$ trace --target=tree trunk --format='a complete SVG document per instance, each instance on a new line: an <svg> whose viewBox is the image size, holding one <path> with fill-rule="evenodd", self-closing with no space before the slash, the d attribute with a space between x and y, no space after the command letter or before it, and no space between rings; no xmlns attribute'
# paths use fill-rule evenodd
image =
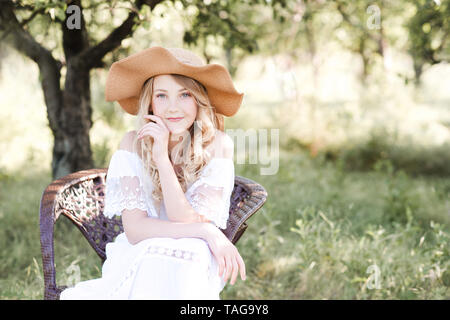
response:
<svg viewBox="0 0 450 320"><path fill-rule="evenodd" d="M19 23L14 11L21 4L8 0L0 0L0 34L1 44L6 43L31 59L39 66L41 86L43 90L49 124L54 137L52 168L52 178L56 179L73 172L94 167L92 156L89 133L92 126L92 113L90 89L90 70L94 68L103 68L103 57L121 45L122 40L132 35L139 22L136 15L144 5L148 5L151 11L163 0L136 0L132 3L134 9L129 11L128 15L121 25L112 30L104 39L93 46L89 46L88 35L82 11L82 0L72 0L68 2L80 8L81 16L81 28L70 29L66 28L68 15L60 24L63 35L63 46L67 69L64 90L60 87L62 62L55 59L50 51L36 41L24 27L24 22ZM48 18L44 12L43 8L38 9L30 5L35 10L30 16L41 15Z"/></svg>
<svg viewBox="0 0 450 320"><path fill-rule="evenodd" d="M310 59L313 72L313 79L314 89L317 93L318 89L319 71L319 67L317 59L317 47L315 37L315 32L313 24L313 16L311 12L306 15L305 13L305 23L304 21L305 28L305 32L308 45L308 51Z"/></svg>
<svg viewBox="0 0 450 320"><path fill-rule="evenodd" d="M424 63L418 58L413 55L413 59L414 77L414 83L415 87L420 87L421 85L421 78L423 71Z"/></svg>
<svg viewBox="0 0 450 320"><path fill-rule="evenodd" d="M90 83L89 70L80 63L75 58L68 61L67 66L67 72L65 82L65 89L63 93L63 104L56 120L60 125L50 126L59 128L53 132L55 139L53 150L53 157L52 166L53 176L57 178L76 171L93 168L94 164L92 160L92 156L89 132L92 126L92 112L90 92Z"/></svg>
<svg viewBox="0 0 450 320"><path fill-rule="evenodd" d="M360 74L360 78L363 85L363 86L367 86L368 76L370 72L369 70L370 66L370 58L368 54L366 52L366 42L365 38L361 37L359 40L359 48L358 52L361 58L362 64L362 69Z"/></svg>

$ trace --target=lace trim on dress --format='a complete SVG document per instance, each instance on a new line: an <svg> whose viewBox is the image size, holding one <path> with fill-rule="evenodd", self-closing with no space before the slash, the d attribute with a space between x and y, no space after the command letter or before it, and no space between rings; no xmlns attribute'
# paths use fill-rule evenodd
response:
<svg viewBox="0 0 450 320"><path fill-rule="evenodd" d="M189 192L186 196L194 210L199 214L212 221L221 229L225 229L229 215L227 208L229 208L229 199L224 198L224 187L211 186L205 183L201 183L203 184L196 186L194 192Z"/></svg>
<svg viewBox="0 0 450 320"><path fill-rule="evenodd" d="M145 256L148 255L165 256L183 260L188 261L195 262L199 260L198 254L191 251L160 246L154 245L149 245L134 262L132 266L128 270L128 271L123 278L115 288L111 291L109 295L111 296L115 294L126 284L132 279L136 272L140 263Z"/></svg>
<svg viewBox="0 0 450 320"><path fill-rule="evenodd" d="M121 177L107 177L107 181L105 189L105 195L106 199L105 203L104 214L111 219L114 215L121 215L122 210L126 209L131 210L137 208L147 212L147 203L144 189L140 182L139 176L123 176Z"/></svg>

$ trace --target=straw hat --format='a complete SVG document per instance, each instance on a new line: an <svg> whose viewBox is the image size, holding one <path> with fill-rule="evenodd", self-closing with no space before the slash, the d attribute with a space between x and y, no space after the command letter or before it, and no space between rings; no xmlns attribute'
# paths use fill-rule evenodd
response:
<svg viewBox="0 0 450 320"><path fill-rule="evenodd" d="M206 89L211 103L216 109L216 113L229 117L234 115L240 107L244 94L237 92L234 86L230 75L227 69L221 65L217 64L210 64L206 65L201 58L192 52L182 48L165 48L158 46L154 46L129 56L112 64L107 77L105 91L105 95L106 101L117 101L126 112L133 115L137 115L139 96L144 83L147 79L156 75L165 74L178 74L190 77L200 82Z"/></svg>

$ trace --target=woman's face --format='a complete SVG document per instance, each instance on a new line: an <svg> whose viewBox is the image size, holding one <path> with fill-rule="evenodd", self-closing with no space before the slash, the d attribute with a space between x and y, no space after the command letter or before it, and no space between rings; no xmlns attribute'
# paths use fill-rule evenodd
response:
<svg viewBox="0 0 450 320"><path fill-rule="evenodd" d="M154 78L153 87L152 104L153 114L160 117L165 123L169 129L172 135L180 134L188 130L196 119L197 111L197 104L195 98L191 95L187 89L180 85L169 75L159 75ZM170 119L172 118L182 118L180 119Z"/></svg>

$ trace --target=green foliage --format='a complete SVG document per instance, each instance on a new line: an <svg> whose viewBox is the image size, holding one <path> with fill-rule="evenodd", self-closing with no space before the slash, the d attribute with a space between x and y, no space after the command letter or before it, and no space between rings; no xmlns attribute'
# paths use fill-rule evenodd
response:
<svg viewBox="0 0 450 320"><path fill-rule="evenodd" d="M421 175L450 176L450 168L448 164L450 161L450 143L445 143L440 146L422 146L412 142L408 143L401 143L395 140L383 127L372 129L369 134L369 138L365 140L354 142L349 141L347 144L337 149L331 148L322 151L326 159L333 160L337 160L343 163L345 168L349 170L369 170L376 169L380 162L389 161L394 171L402 170L406 173L417 176ZM289 144L294 145L297 144L293 139Z"/></svg>
<svg viewBox="0 0 450 320"><path fill-rule="evenodd" d="M108 166L109 160L111 156L111 153L109 144L107 140L103 140L102 143L96 144L93 146L94 158L94 167L97 168L107 168Z"/></svg>
<svg viewBox="0 0 450 320"><path fill-rule="evenodd" d="M416 63L422 64L427 63L432 65L444 61L448 62L450 55L450 45L448 42L448 35L450 31L450 1L446 0L440 1L428 1L412 0L411 2L415 8L415 14L406 24L409 31L409 50Z"/></svg>

